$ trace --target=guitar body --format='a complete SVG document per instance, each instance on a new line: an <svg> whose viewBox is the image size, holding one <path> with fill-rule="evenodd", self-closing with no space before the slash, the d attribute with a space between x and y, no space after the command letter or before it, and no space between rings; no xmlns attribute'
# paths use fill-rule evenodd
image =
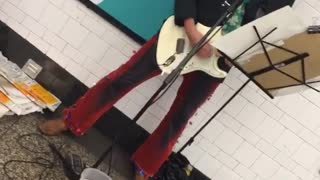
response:
<svg viewBox="0 0 320 180"><path fill-rule="evenodd" d="M192 47L186 33L185 34L184 28L176 25L174 21L174 16L172 16L167 19L162 28L159 35L157 51L157 62L160 68L164 73L168 74L174 70L184 58L187 54L192 48ZM186 74L195 71L202 71L214 77L221 78L226 77L227 73L218 67L218 57L214 56L209 58L201 58L195 55L188 63L184 68L181 74ZM179 54L176 53L177 40L181 38L184 39L185 43L183 52ZM205 26L198 23L196 26L199 32L205 34L210 28ZM215 39L220 37L221 33L220 32L209 42L213 42ZM175 57L173 61L169 63L168 58L175 54Z"/></svg>

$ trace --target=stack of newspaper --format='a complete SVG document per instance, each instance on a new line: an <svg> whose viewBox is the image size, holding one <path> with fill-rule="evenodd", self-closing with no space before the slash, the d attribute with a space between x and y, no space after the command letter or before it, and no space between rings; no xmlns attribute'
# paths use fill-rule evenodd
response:
<svg viewBox="0 0 320 180"><path fill-rule="evenodd" d="M36 112L42 112L46 108L50 109L51 111L55 111L61 103L59 99L49 92L38 83L27 75L14 63L10 61L0 53L0 118L5 115L14 115L12 114L20 115L24 115Z"/></svg>

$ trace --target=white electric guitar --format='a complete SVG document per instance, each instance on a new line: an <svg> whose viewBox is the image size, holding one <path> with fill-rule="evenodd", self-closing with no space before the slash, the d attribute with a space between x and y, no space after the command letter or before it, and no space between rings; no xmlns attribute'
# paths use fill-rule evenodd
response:
<svg viewBox="0 0 320 180"><path fill-rule="evenodd" d="M174 16L172 16L167 19L162 28L159 35L157 51L157 62L159 66L163 73L168 74L174 70L184 58L191 49L192 47L190 43L186 33L183 27L176 26L174 20ZM181 74L189 73L195 71L201 71L205 72L213 77L222 78L226 77L227 73L218 67L218 57L214 56L207 58L201 58L195 55L188 63L184 68ZM210 28L198 23L196 26L199 32L205 34ZM184 45L183 52L177 52L177 45L179 39L183 39ZM216 33L218 34L209 42L211 43L217 38L222 37L221 32Z"/></svg>

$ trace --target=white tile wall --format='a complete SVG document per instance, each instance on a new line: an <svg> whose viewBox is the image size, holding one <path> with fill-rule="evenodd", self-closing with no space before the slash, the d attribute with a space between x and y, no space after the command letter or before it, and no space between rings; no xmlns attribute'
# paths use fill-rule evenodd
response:
<svg viewBox="0 0 320 180"><path fill-rule="evenodd" d="M211 178L222 180L312 180L320 179L319 173L320 165L320 95L312 91L308 91L271 100L260 91L251 83L200 135L192 146L186 149L184 153L194 165ZM98 16L76 0L0 0L0 20L5 22L23 37L28 40L89 87L95 84L99 79L125 62L140 46L105 20ZM236 70L232 70L224 85L220 86L214 96L192 117L191 122L176 146L179 147L218 109L247 78ZM130 117L133 117L161 83L162 77L156 77L134 90L118 102L116 106ZM172 87L172 89L142 117L138 124L151 132L157 127L173 100L181 79ZM315 16L320 17L320 0L297 0L294 8L306 23L311 24Z"/></svg>

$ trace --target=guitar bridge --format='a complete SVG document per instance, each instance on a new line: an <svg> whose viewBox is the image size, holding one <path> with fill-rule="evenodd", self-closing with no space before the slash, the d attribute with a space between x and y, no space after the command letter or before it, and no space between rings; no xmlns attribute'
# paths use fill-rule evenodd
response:
<svg viewBox="0 0 320 180"><path fill-rule="evenodd" d="M166 67L171 65L175 60L176 59L175 55L173 55L169 57L165 62L166 63L161 64Z"/></svg>

